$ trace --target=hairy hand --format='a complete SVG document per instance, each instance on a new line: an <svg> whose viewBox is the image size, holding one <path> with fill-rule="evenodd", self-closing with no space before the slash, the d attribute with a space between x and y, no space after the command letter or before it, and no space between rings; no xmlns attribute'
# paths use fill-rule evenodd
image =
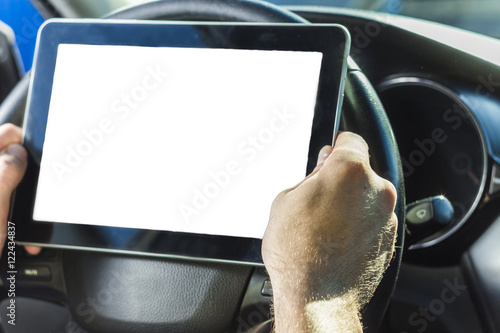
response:
<svg viewBox="0 0 500 333"><path fill-rule="evenodd" d="M358 311L369 301L392 257L397 226L397 218L394 212L396 200L396 190L392 184L378 176L370 167L368 149L363 139L355 134L346 132L339 134L334 148L326 146L321 150L315 170L298 185L279 194L273 204L269 223L264 237L262 250L264 262L270 276L273 288L276 328L283 331L321 331L318 322L329 323L325 318L316 318L321 307L326 306L330 314L337 318L330 318L338 323L343 311L352 322L359 327ZM295 317L287 319L288 313Z"/></svg>

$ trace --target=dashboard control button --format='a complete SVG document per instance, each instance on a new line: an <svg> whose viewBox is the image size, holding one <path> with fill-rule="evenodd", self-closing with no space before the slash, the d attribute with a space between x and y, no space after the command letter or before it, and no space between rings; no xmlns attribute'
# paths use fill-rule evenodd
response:
<svg viewBox="0 0 500 333"><path fill-rule="evenodd" d="M452 205L448 199L441 195L417 201L408 205L406 209L407 211L406 219L409 238L413 241L420 240L437 232L443 229L453 221L454 215L454 210Z"/></svg>
<svg viewBox="0 0 500 333"><path fill-rule="evenodd" d="M20 267L20 269L18 269L18 278L22 280L39 281L50 281L52 277L50 268L47 266L34 265L32 266L28 266Z"/></svg>
<svg viewBox="0 0 500 333"><path fill-rule="evenodd" d="M500 191L500 165L495 164L492 169L492 173L490 185L489 192L490 195L494 194Z"/></svg>
<svg viewBox="0 0 500 333"><path fill-rule="evenodd" d="M271 284L269 279L266 279L263 284L262 286L261 293L264 296L272 296L272 289Z"/></svg>
<svg viewBox="0 0 500 333"><path fill-rule="evenodd" d="M407 222L415 224L419 224L427 222L433 218L433 209L431 201L424 200L423 202L417 202L407 207Z"/></svg>

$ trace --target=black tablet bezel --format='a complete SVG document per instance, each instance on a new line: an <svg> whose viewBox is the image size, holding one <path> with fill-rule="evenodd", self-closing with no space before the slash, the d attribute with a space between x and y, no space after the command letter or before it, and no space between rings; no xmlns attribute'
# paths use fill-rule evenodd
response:
<svg viewBox="0 0 500 333"><path fill-rule="evenodd" d="M54 19L45 23L39 32L23 129L24 144L28 152L28 170L14 197L10 220L17 225L17 241L22 244L116 252L257 264L262 264L260 239L219 236L164 231L33 221L33 210L54 74L58 44L116 45L203 48L220 48L270 50L317 51L323 54L306 174L314 168L318 151L324 144L331 144L338 128L350 41L349 33L345 27L334 24L271 24L246 23L129 21L121 20L70 20Z"/></svg>

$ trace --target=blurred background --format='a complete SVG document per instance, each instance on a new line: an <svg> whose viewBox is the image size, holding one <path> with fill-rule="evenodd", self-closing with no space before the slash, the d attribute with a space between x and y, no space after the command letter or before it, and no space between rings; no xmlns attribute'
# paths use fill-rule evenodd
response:
<svg viewBox="0 0 500 333"><path fill-rule="evenodd" d="M303 5L337 7L370 10L413 17L442 23L493 37L500 38L500 1L496 0L357 0L270 0L270 2L280 5L291 6ZM124 6L128 6L148 1L147 0L0 0L0 20L7 24L13 30L25 70L29 70L31 66L36 38L36 33L44 19L55 16L72 17L100 17Z"/></svg>

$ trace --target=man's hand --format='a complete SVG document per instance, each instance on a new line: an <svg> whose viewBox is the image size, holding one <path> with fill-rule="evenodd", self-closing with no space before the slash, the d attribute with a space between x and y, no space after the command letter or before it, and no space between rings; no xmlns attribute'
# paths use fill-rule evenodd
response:
<svg viewBox="0 0 500 333"><path fill-rule="evenodd" d="M334 148L326 146L321 150L315 170L298 185L279 194L273 204L269 223L263 241L262 251L264 262L271 279L273 291L276 332L363 332L358 311L369 301L392 257L397 227L397 218L394 212L396 200L396 190L392 184L378 176L370 167L368 149L364 139L354 134L346 132L339 134Z"/></svg>
<svg viewBox="0 0 500 333"><path fill-rule="evenodd" d="M7 220L9 212L11 196L13 191L17 186L24 175L27 164L27 153L23 146L20 144L22 139L22 133L20 128L11 124L5 124L0 126L0 251L2 250L5 242L7 231ZM40 253L40 247L27 246L26 249L29 253L34 254Z"/></svg>

